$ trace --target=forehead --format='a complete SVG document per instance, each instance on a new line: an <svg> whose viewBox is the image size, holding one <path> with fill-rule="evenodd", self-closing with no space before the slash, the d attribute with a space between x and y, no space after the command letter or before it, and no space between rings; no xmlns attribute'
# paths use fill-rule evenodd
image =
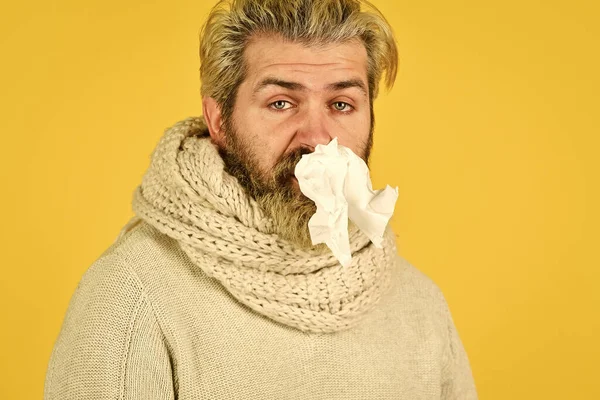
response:
<svg viewBox="0 0 600 400"><path fill-rule="evenodd" d="M318 87L333 81L350 77L362 79L367 83L367 52L362 42L358 39L341 43L308 46L302 43L288 41L276 36L263 36L252 39L247 45L244 54L246 66L246 81L250 84L256 83L266 76L279 76L283 78L294 78L303 82L308 86Z"/></svg>

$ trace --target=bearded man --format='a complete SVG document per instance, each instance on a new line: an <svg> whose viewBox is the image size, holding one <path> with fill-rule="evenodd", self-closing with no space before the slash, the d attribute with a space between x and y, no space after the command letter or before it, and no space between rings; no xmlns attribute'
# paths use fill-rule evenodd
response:
<svg viewBox="0 0 600 400"><path fill-rule="evenodd" d="M48 366L44 399L477 399L469 362L441 290L432 281L397 254L394 234L388 226L378 247L353 221L349 221L348 240L352 258L344 267L325 244L313 244L308 223L318 207L303 193L295 169L301 159L335 140L367 163L373 140L373 105L381 79L390 88L396 76L397 50L390 26L379 12L364 0L222 0L214 7L202 31L200 50L203 116L186 118L167 128L152 155L151 165L133 196L134 216L115 241L86 272L73 296Z"/></svg>

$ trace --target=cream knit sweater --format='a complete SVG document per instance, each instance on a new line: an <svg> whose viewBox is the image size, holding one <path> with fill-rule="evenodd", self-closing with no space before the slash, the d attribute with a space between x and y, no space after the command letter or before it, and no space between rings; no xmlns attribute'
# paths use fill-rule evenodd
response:
<svg viewBox="0 0 600 400"><path fill-rule="evenodd" d="M223 237L207 242L183 243L186 237L206 240L210 228L194 219L190 206L174 205L186 198L181 182L198 182L188 176L186 180L147 181L136 193L145 195L156 212L134 207L138 214L122 231L117 240L87 270L74 293L48 364L44 394L44 399L332 399L477 399L469 362L442 293L431 280L394 252L384 256L362 243L359 235L355 237L356 263L366 264L387 260L386 268L374 267L339 270L334 265L318 268L300 265L292 259L303 256L292 252L287 267L276 266L268 256L256 266L256 273L248 274L243 268L254 270L252 256L243 262L225 260L232 248L222 244ZM249 220L258 221L260 235L248 225L241 237L259 238L269 233L268 224L255 215ZM175 131L186 132L200 120L189 119L166 131L165 139ZM319 294L316 302L289 301L302 292ZM267 249L276 254L286 249L285 244L273 239ZM211 193L205 206L225 215ZM169 205L163 209L150 198L154 190ZM185 133L180 139L199 140L202 135ZM360 284L348 279L356 271L363 277ZM237 243L236 252L248 255L248 247ZM272 281L290 282L273 292ZM183 164L162 167L175 171L184 171ZM238 238L237 227L221 230ZM230 280L244 271L243 279L233 285ZM175 181L174 198L166 186ZM340 280L345 281L346 294L337 286ZM190 227L202 227L202 234L194 234ZM154 155L154 164L161 152L162 141ZM227 222L244 220L239 214ZM172 159L185 163L180 153ZM327 264L327 259L316 257L320 263ZM377 280L387 280L389 284L377 284ZM182 152L186 146L172 146ZM179 215L175 209L187 210Z"/></svg>

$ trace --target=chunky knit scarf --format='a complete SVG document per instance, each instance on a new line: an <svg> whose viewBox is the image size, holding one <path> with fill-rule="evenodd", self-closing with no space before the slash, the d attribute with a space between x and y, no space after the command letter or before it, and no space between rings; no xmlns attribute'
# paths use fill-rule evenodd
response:
<svg viewBox="0 0 600 400"><path fill-rule="evenodd" d="M283 324L308 332L335 332L353 327L373 308L390 285L390 271L397 258L393 231L388 227L382 249L376 249L366 236L356 229L350 231L352 262L348 268L342 267L330 251L302 250L278 237L271 221L234 178L225 171L223 160L211 141L203 117L191 117L178 122L166 130L152 154L151 164L134 194L133 207L135 214L163 233L175 239L194 264L211 277L218 280L235 298L255 311Z"/></svg>

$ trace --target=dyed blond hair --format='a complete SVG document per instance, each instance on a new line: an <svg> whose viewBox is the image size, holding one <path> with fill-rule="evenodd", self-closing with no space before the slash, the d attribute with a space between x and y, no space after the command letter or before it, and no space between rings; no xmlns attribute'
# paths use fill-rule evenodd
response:
<svg viewBox="0 0 600 400"><path fill-rule="evenodd" d="M317 45L331 43L340 43L357 39L361 40L367 50L368 62L367 70L371 106L378 93L379 83L385 72L385 83L388 89L392 87L396 76L398 60L397 48L390 25L376 7L364 0L220 0L213 8L201 31L200 48L200 65L201 95L212 97L220 105L224 120L231 116L238 88L245 78L244 48L253 35L266 34L280 35L284 39L310 45Z"/></svg>

